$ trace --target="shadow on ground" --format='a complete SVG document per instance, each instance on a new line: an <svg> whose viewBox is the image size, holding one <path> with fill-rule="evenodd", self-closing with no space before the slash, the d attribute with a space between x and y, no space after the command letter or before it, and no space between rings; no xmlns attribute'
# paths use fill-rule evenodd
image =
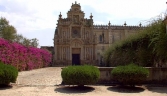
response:
<svg viewBox="0 0 167 96"><path fill-rule="evenodd" d="M13 87L10 85L1 85L0 83L0 90L12 89L11 88Z"/></svg>
<svg viewBox="0 0 167 96"><path fill-rule="evenodd" d="M91 91L96 90L92 87L86 86L82 87L74 86L70 87L72 86L61 86L57 88L56 87L55 92L65 93L69 94L67 93L82 93L93 92Z"/></svg>
<svg viewBox="0 0 167 96"><path fill-rule="evenodd" d="M141 87L137 87L123 86L114 86L106 88L110 91L118 92L123 93L136 93L143 92L145 89Z"/></svg>
<svg viewBox="0 0 167 96"><path fill-rule="evenodd" d="M147 87L148 90L153 92L162 93L166 93L167 95L167 87Z"/></svg>

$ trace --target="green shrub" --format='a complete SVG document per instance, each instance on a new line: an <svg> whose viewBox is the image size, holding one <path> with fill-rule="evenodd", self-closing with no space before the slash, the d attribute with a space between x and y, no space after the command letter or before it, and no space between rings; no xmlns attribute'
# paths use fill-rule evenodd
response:
<svg viewBox="0 0 167 96"><path fill-rule="evenodd" d="M18 75L18 70L14 67L10 65L2 64L4 63L0 62L0 85L8 85L10 82L15 83L16 80Z"/></svg>
<svg viewBox="0 0 167 96"><path fill-rule="evenodd" d="M115 68L111 71L111 75L113 78L114 79L118 81L122 84L127 85L131 85L133 86L137 84L141 84L144 80L145 81L149 74L149 73L148 69L138 66L134 64L128 64L130 65L123 66L119 66Z"/></svg>
<svg viewBox="0 0 167 96"><path fill-rule="evenodd" d="M130 36L125 39L115 42L105 51L104 55L104 59L106 63L106 66L110 66L115 67L115 66L124 65L128 64L132 62L138 65L148 67L153 67L157 66L160 67L167 62L167 50L166 52L167 44L166 46L167 38L166 29L166 25L163 17L162 19L161 17L154 20L149 21L150 23L136 34Z"/></svg>
<svg viewBox="0 0 167 96"><path fill-rule="evenodd" d="M100 70L99 72L98 68L95 67L90 65L83 65L79 66L69 66L65 68L64 67L61 73L61 74L64 84L71 85L76 85L80 86L94 84L97 82L100 76Z"/></svg>

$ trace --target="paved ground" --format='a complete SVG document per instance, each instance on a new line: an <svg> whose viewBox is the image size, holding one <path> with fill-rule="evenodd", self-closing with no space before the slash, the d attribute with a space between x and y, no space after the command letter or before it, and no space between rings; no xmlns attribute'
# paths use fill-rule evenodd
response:
<svg viewBox="0 0 167 96"><path fill-rule="evenodd" d="M113 86L89 86L82 88L75 87L71 86L58 86L61 82L62 81L61 76L61 68L59 67L47 67L49 68L35 69L37 70L19 72L19 75L16 84L11 84L14 86L12 87L0 87L0 96L167 96L167 87L151 87L141 86L134 88L136 89L125 88Z"/></svg>
<svg viewBox="0 0 167 96"><path fill-rule="evenodd" d="M62 80L61 77L61 68L59 67L48 67L50 68L46 68L38 69L30 71L26 71L20 72L18 77L19 77L16 83L20 85L24 85L35 86L35 85L37 86L39 85L52 86L60 84Z"/></svg>

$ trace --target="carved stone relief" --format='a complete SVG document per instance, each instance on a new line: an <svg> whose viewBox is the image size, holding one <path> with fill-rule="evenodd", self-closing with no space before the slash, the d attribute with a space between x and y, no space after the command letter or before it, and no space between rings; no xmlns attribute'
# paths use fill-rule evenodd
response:
<svg viewBox="0 0 167 96"><path fill-rule="evenodd" d="M73 15L73 23L75 24L79 24L79 15Z"/></svg>
<svg viewBox="0 0 167 96"><path fill-rule="evenodd" d="M71 46L74 47L81 47L82 45L83 44L79 41L75 40L76 41L73 41Z"/></svg>
<svg viewBox="0 0 167 96"><path fill-rule="evenodd" d="M80 38L81 36L80 27L73 27L72 30L72 38Z"/></svg>

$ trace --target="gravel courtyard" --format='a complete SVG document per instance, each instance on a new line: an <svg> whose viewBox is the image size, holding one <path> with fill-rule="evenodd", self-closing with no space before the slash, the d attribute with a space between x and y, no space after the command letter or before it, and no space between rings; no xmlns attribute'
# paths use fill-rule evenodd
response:
<svg viewBox="0 0 167 96"><path fill-rule="evenodd" d="M99 85L93 86L88 86L84 88L86 89L80 89L76 87L70 86L59 86L62 80L61 77L61 68L59 67L47 67L49 68L35 69L35 70L19 72L19 76L18 76L16 84L12 84L13 87L0 87L0 96L167 96L167 87L144 87L146 86L139 87L134 88L136 89L131 89L121 88L113 86L97 86Z"/></svg>

